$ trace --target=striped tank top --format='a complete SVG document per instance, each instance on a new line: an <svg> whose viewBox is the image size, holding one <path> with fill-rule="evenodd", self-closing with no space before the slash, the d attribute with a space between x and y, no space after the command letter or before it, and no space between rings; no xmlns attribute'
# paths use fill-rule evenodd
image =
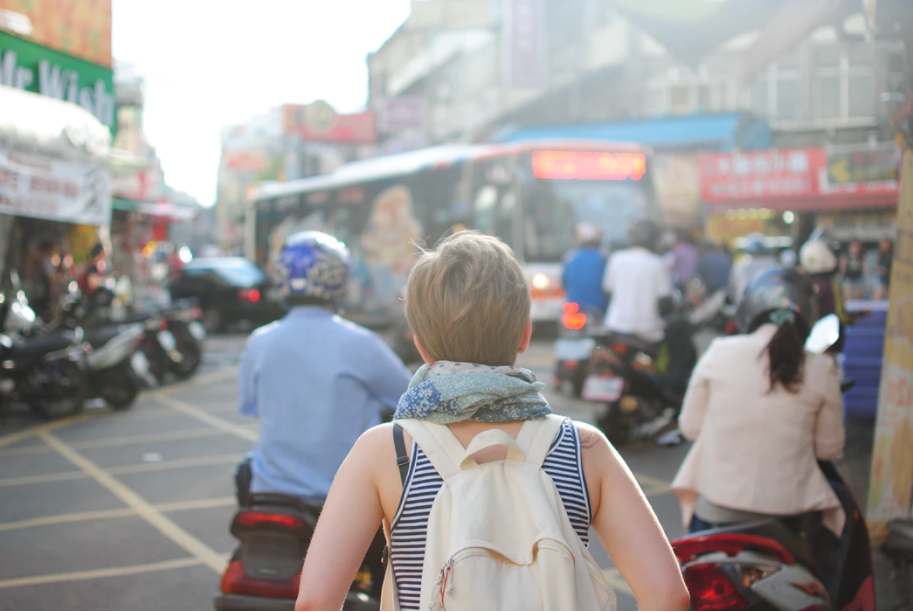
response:
<svg viewBox="0 0 913 612"><path fill-rule="evenodd" d="M391 561L398 592L401 610L419 610L421 583L429 516L433 502L443 484L443 480L419 446L413 440L411 460L399 508L393 522L391 533ZM573 528L584 544L588 545L589 528L591 521L590 502L582 467L579 436L577 430L570 419L564 421L543 463L543 469L552 479L560 495Z"/></svg>

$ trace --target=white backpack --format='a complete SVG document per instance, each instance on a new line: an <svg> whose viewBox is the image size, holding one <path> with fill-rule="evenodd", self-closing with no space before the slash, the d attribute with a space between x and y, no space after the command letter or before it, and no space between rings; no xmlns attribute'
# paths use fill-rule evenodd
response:
<svg viewBox="0 0 913 612"><path fill-rule="evenodd" d="M542 464L565 418L552 415L524 423L515 441L503 430L493 429L478 434L465 450L447 426L411 419L396 421L410 433L444 481L430 511L421 587L421 610L616 610L616 596L572 526L554 481L542 470ZM472 455L491 446L508 446L507 460L478 464ZM391 565L387 571L381 609L399 608Z"/></svg>

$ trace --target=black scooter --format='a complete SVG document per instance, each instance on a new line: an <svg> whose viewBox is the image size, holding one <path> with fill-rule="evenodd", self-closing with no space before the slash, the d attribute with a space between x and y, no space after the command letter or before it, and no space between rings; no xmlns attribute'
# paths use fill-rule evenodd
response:
<svg viewBox="0 0 913 612"><path fill-rule="evenodd" d="M239 509L232 521L231 533L240 542L221 578L219 591L214 598L214 610L293 610L298 593L302 565L323 504L324 499L304 499L278 494L251 494L249 503ZM385 543L383 533L378 533L346 598L344 610L379 610L384 576L383 554Z"/></svg>
<svg viewBox="0 0 913 612"><path fill-rule="evenodd" d="M59 418L79 413L89 392L88 353L82 329L78 327L45 336L33 336L32 332L37 319L24 294L18 286L18 276L14 271L10 276L11 284L0 296L0 369L0 400L10 401L21 400L28 404L32 410L45 418Z"/></svg>

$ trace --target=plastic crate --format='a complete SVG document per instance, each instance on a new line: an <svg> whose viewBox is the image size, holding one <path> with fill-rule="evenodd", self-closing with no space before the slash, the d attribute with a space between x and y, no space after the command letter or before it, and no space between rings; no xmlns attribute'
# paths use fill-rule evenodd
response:
<svg viewBox="0 0 913 612"><path fill-rule="evenodd" d="M844 394L844 418L848 421L857 421L874 422L876 417L878 400L878 388L864 387L855 387Z"/></svg>

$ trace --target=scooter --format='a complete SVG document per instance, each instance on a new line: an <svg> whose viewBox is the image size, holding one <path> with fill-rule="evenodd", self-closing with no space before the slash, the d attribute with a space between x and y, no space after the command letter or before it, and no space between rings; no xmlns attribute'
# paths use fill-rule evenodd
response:
<svg viewBox="0 0 913 612"><path fill-rule="evenodd" d="M89 397L102 399L116 410L126 409L132 404L142 387L144 380L147 384L152 382L148 358L139 350L145 333L142 324L112 324L102 323L107 320L101 313L113 303L114 294L108 286L96 288L87 304L83 304L79 292L73 291L64 299L61 316L52 331L82 327L85 331L85 340L92 347L87 359L89 375Z"/></svg>
<svg viewBox="0 0 913 612"><path fill-rule="evenodd" d="M0 294L0 352L0 398L11 401L22 400L34 411L45 418L59 418L76 414L82 410L89 386L87 363L88 352L81 327L42 337L32 337L28 335L35 323L36 317L24 294L18 287L18 277L14 271L10 276L14 287Z"/></svg>
<svg viewBox="0 0 913 612"><path fill-rule="evenodd" d="M875 610L874 574L868 530L860 508L832 462L819 462L819 466L840 500L847 518L843 533L836 539L822 525L810 523L804 538L775 519L732 524L725 527L695 533L672 543L691 596L691 607L695 610ZM831 314L818 322L809 337L805 349L822 354L839 339L839 319ZM853 384L849 382L843 384L843 391ZM823 542L813 549L812 541Z"/></svg>
<svg viewBox="0 0 913 612"><path fill-rule="evenodd" d="M238 510L231 524L231 534L239 540L239 544L221 578L219 590L214 598L214 610L293 610L298 593L302 565L323 504L324 499L304 499L278 494L250 494L250 503ZM346 598L344 610L378 610L384 575L384 536L380 532L369 550L364 562Z"/></svg>
<svg viewBox="0 0 913 612"><path fill-rule="evenodd" d="M579 304L574 302L565 302L562 307L562 314L558 328L558 338L555 343L556 366L555 375L556 388L560 388L564 382L570 383L574 396L581 398L590 368L590 363L597 343L593 336L598 336L603 314L594 309L581 308Z"/></svg>

